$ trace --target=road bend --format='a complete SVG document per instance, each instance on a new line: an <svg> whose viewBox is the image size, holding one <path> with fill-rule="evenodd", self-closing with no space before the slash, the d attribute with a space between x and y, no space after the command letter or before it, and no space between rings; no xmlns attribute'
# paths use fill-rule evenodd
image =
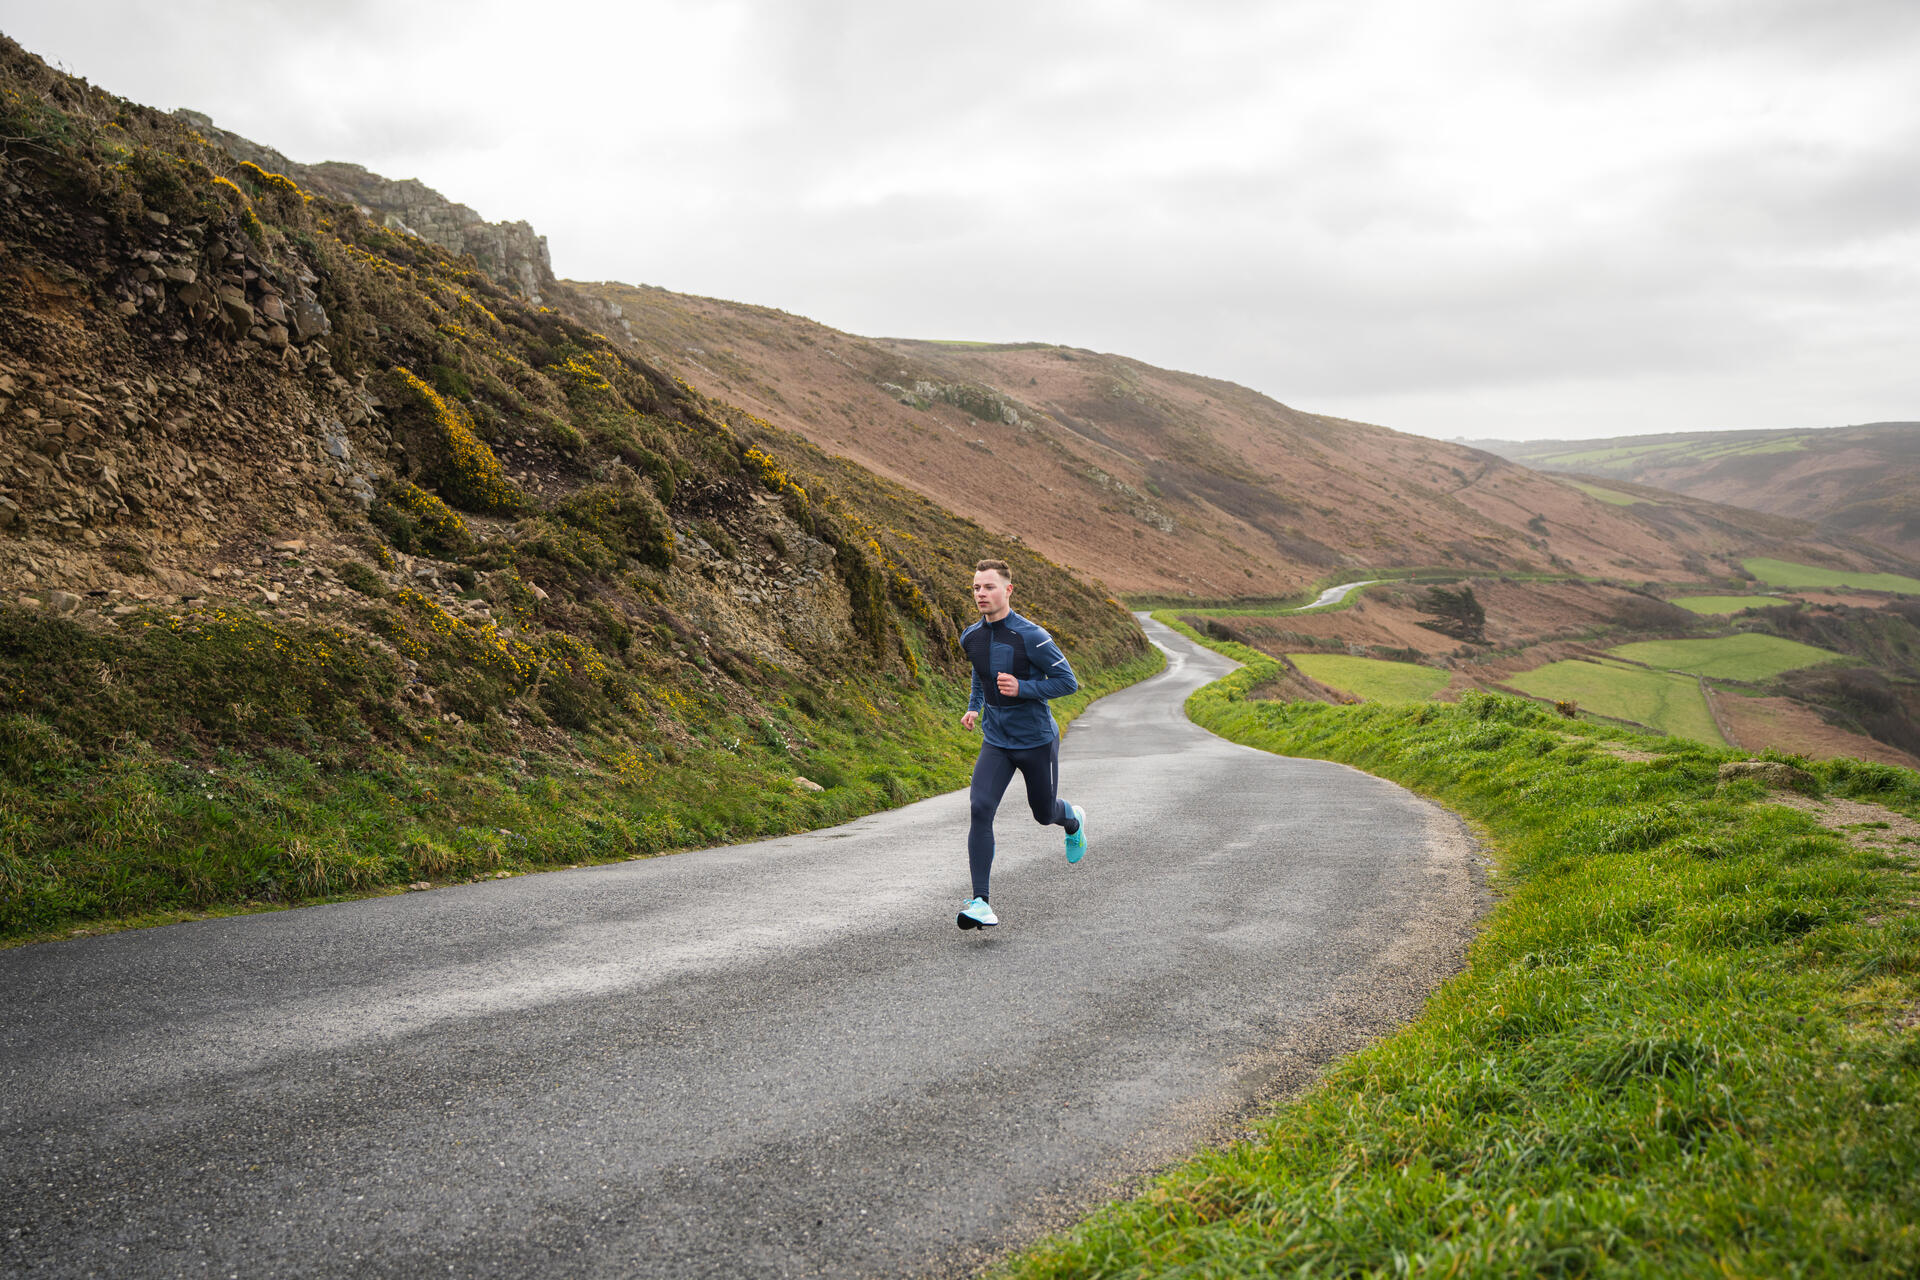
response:
<svg viewBox="0 0 1920 1280"><path fill-rule="evenodd" d="M1088 810L1090 853L1068 866L1058 831L1031 823L1017 778L999 817L993 930L961 933L953 918L967 891L964 791L802 836L458 887L0 951L0 1274L31 1276L884 1276L959 1274L1073 1218L1203 1144L1233 1135L1257 1103L1300 1087L1332 1060L1412 1015L1435 984L1457 968L1483 896L1468 834L1449 814L1388 783L1339 765L1281 758L1218 740L1184 718L1183 699L1230 664L1149 620L1170 664L1162 675L1096 703L1063 745L1062 793Z"/></svg>

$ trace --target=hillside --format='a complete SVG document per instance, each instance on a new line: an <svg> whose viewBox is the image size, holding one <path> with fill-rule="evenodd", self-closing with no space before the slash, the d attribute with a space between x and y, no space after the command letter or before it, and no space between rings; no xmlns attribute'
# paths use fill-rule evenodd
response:
<svg viewBox="0 0 1920 1280"><path fill-rule="evenodd" d="M1893 560L1868 544L1823 536L1807 525L1678 500L1626 505L1604 501L1483 451L1293 409L1239 386L1111 355L1038 343L996 346L861 338L768 308L606 283L575 286L602 303L605 331L630 337L649 359L694 385L894 479L1127 593L1225 597L1281 595L1330 578L1388 566L1570 574L1658 581L1712 578L1734 573L1738 559L1759 554L1861 567Z"/></svg>
<svg viewBox="0 0 1920 1280"><path fill-rule="evenodd" d="M1477 446L1539 470L1575 473L1603 480L1624 480L1759 511L1813 521L1828 534L1866 539L1909 559L1920 558L1920 422L1890 422L1818 430L1685 433L1574 441L1478 441Z"/></svg>
<svg viewBox="0 0 1920 1280"><path fill-rule="evenodd" d="M0 40L0 614L0 940L126 915L269 904L808 828L961 784L970 745L955 723L967 689L956 641L974 558L1001 554L1015 564L1022 609L1054 630L1092 688L1136 678L1154 661L1126 611L1055 564L681 383L569 317L568 291L505 287L462 255L230 153L182 120L113 97Z"/></svg>

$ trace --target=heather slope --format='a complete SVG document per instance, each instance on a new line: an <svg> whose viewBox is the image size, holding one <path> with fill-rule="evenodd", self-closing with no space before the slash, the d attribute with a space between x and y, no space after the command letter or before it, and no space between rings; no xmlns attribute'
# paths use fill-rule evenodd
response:
<svg viewBox="0 0 1920 1280"><path fill-rule="evenodd" d="M1422 566L1463 571L1553 572L1642 581L1718 577L1755 546L1800 547L1814 557L1871 562L1873 550L1822 538L1809 526L1691 502L1619 506L1482 451L1290 408L1244 387L1116 356L1040 343L993 345L860 338L778 310L617 284L576 285L599 304L604 331L629 337L648 358L700 388L918 490L1126 593L1221 597L1281 595L1369 568Z"/></svg>

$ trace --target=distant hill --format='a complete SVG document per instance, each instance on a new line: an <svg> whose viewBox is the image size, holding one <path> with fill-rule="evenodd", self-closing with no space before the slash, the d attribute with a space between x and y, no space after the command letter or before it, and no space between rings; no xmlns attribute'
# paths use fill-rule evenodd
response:
<svg viewBox="0 0 1920 1280"><path fill-rule="evenodd" d="M626 285L573 283L571 288L602 303L603 326L688 382L900 482L1125 592L1217 597L1280 595L1317 580L1391 566L1482 572L1538 572L1668 581L1736 576L1738 560L1777 546L1781 558L1857 567L1893 559L1870 545L1827 536L1806 524L1664 495L1627 503L1603 500L1488 452L1295 409L1233 383L1159 368L1121 356L1041 343L993 345L857 337L779 310Z"/></svg>
<svg viewBox="0 0 1920 1280"><path fill-rule="evenodd" d="M1538 469L1630 481L1714 501L1813 521L1830 534L1858 536L1910 558L1920 557L1920 422L1887 422L1827 429L1685 433L1574 441L1476 441L1475 446Z"/></svg>

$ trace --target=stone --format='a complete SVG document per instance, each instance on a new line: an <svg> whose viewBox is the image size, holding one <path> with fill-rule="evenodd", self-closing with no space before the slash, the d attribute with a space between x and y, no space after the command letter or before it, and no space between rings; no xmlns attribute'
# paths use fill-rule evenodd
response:
<svg viewBox="0 0 1920 1280"><path fill-rule="evenodd" d="M794 784L803 791L814 792L820 792L826 790L823 786L803 776L796 776L793 780Z"/></svg>
<svg viewBox="0 0 1920 1280"><path fill-rule="evenodd" d="M231 285L221 285L217 290L218 301L232 327L243 330L253 323L253 309L247 301L244 289Z"/></svg>
<svg viewBox="0 0 1920 1280"><path fill-rule="evenodd" d="M216 297L213 291L203 284L196 282L189 282L181 287L176 294L178 300L198 320L203 321L213 316Z"/></svg>
<svg viewBox="0 0 1920 1280"><path fill-rule="evenodd" d="M197 275L195 269L189 266L180 265L166 268L165 273L168 279L184 285L196 283Z"/></svg>
<svg viewBox="0 0 1920 1280"><path fill-rule="evenodd" d="M1740 779L1750 778L1773 790L1788 790L1809 795L1817 795L1820 789L1819 781L1811 774L1795 766L1779 761L1746 760L1726 763L1718 767L1718 778L1721 785Z"/></svg>
<svg viewBox="0 0 1920 1280"><path fill-rule="evenodd" d="M265 345L277 349L285 348L289 344L290 338L289 331L284 325L276 323L267 326L261 339Z"/></svg>
<svg viewBox="0 0 1920 1280"><path fill-rule="evenodd" d="M293 554L304 553L308 548L308 541L298 538L276 541L271 544L271 549L276 551Z"/></svg>
<svg viewBox="0 0 1920 1280"><path fill-rule="evenodd" d="M280 298L271 294L266 294L260 299L256 308L262 316L274 323L283 323L287 318L285 309Z"/></svg>
<svg viewBox="0 0 1920 1280"><path fill-rule="evenodd" d="M437 570L434 566L427 564L417 564L412 571L412 577L422 581L435 581L438 576Z"/></svg>
<svg viewBox="0 0 1920 1280"><path fill-rule="evenodd" d="M303 290L301 295L295 297L289 310L289 322L295 342L304 344L332 332L332 326L326 312L312 295Z"/></svg>
<svg viewBox="0 0 1920 1280"><path fill-rule="evenodd" d="M27 608L41 608L43 603L39 598L29 595L24 594L17 597L17 602L20 607Z"/></svg>
<svg viewBox="0 0 1920 1280"><path fill-rule="evenodd" d="M48 593L47 600L47 607L53 612L62 614L71 613L78 609L82 598L73 593L61 590L55 590Z"/></svg>
<svg viewBox="0 0 1920 1280"><path fill-rule="evenodd" d="M148 211L146 215L149 220L155 224L161 226L165 226L170 225L170 218L166 213L157 210L153 211Z"/></svg>
<svg viewBox="0 0 1920 1280"><path fill-rule="evenodd" d="M351 459L351 449L347 438L343 433L330 432L325 435L324 448L331 457L344 461Z"/></svg>

